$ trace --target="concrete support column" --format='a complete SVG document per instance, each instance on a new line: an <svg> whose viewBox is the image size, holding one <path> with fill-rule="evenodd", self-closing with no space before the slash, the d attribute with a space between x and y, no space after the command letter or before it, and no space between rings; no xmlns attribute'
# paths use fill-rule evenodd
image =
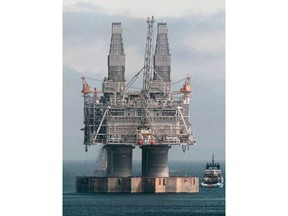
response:
<svg viewBox="0 0 288 216"><path fill-rule="evenodd" d="M142 149L142 176L145 177L169 177L168 156L169 145L168 147L167 145L161 146L157 145L153 146L149 145L150 146L143 146Z"/></svg>
<svg viewBox="0 0 288 216"><path fill-rule="evenodd" d="M125 177L132 176L132 151L133 147L131 146L126 146L120 145L122 146L109 145L111 146L106 146L107 154L107 176L110 177Z"/></svg>

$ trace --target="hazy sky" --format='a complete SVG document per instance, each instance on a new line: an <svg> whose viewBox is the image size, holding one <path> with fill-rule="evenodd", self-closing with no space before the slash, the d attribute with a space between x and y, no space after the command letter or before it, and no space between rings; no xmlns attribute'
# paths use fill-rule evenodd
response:
<svg viewBox="0 0 288 216"><path fill-rule="evenodd" d="M107 75L107 58L111 36L111 22L122 22L124 50L126 55L126 77L127 81L143 67L146 32L147 28L146 17L154 15L156 22L166 20L168 27L168 36L172 59L171 66L172 83L182 78L188 74L192 75L191 118L192 129L198 144L183 155L181 147L173 147L169 153L169 159L174 160L182 159L193 160L210 160L211 154L215 153L216 159L223 160L225 156L225 12L224 1L204 0L154 1L149 0L141 1L124 0L120 1L90 1L64 0L63 5L63 115L63 127L64 142L63 149L64 159L77 159L81 160L87 158L92 159L96 158L97 147L91 146L87 156L84 151L83 140L83 134L80 130L83 126L83 99L81 95L81 75L101 79ZM101 89L101 82L90 81L91 85ZM140 151L136 147L134 159L140 159ZM175 90L180 88L180 84L173 86Z"/></svg>

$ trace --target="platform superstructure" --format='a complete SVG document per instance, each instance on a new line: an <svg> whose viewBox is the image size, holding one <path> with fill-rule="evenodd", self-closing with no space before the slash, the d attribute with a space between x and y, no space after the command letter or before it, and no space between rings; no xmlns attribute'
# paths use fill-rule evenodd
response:
<svg viewBox="0 0 288 216"><path fill-rule="evenodd" d="M190 81L191 77L187 76L184 80L183 87L177 91L171 91L171 57L168 40L168 31L166 22L157 23L157 30L156 45L154 49L154 17L146 19L147 29L145 55L143 67L127 84L125 78L125 56L122 35L121 23L112 23L112 33L109 53L108 58L108 77L103 78L102 91L95 89L91 89L85 77L82 77L83 83L84 111L84 144L87 150L89 145L101 145L106 155L106 163L104 173L104 177L121 177L126 178L132 176L132 152L135 147L141 148L142 152L142 177L157 178L162 177L169 178L168 155L169 148L174 145L181 145L184 150L187 145L194 145L196 142L193 136L189 119L189 98L191 91ZM134 81L142 75L143 73L143 84L140 90L131 90Z"/></svg>

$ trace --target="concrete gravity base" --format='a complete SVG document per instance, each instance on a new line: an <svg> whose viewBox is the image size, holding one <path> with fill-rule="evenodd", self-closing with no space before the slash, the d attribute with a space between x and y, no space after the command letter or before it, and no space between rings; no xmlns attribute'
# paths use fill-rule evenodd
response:
<svg viewBox="0 0 288 216"><path fill-rule="evenodd" d="M117 192L124 193L190 193L199 192L199 178L190 176L180 177L117 177L90 177L80 176L76 178L76 192L85 193L98 193L96 192L111 193Z"/></svg>

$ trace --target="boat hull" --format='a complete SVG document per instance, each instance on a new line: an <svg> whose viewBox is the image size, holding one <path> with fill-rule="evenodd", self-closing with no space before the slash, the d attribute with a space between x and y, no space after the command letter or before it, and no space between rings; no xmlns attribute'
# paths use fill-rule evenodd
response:
<svg viewBox="0 0 288 216"><path fill-rule="evenodd" d="M203 183L203 182L199 185L203 188L222 188L223 187L223 183L219 183L211 184Z"/></svg>

